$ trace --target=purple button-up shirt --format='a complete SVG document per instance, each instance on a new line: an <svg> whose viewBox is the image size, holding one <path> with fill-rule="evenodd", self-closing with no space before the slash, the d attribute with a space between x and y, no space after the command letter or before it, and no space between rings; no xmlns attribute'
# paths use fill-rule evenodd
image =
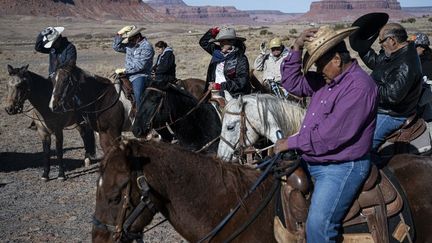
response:
<svg viewBox="0 0 432 243"><path fill-rule="evenodd" d="M301 71L301 51L292 51L285 59L281 65L282 79L282 85L289 92L299 96L311 96L311 100L300 131L296 134L288 138L288 147L302 152L302 158L309 162L340 162L358 159L370 151L376 123L377 107L377 86L371 77L354 60L351 66L341 74L334 78L330 84L326 84L322 75L315 72L308 72L305 76Z"/></svg>

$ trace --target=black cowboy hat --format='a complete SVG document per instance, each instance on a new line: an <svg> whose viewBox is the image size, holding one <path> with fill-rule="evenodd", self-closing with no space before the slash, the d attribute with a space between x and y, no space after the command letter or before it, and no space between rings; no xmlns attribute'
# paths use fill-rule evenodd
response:
<svg viewBox="0 0 432 243"><path fill-rule="evenodd" d="M382 27L388 22L389 16L387 13L377 12L373 12L362 16L355 20L352 26L357 26L360 28L349 37L349 41L352 48L359 53L367 51L371 46L377 38Z"/></svg>

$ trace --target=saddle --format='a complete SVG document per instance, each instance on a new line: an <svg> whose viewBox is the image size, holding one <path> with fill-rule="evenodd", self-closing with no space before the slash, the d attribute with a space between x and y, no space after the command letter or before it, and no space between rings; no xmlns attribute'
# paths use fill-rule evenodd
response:
<svg viewBox="0 0 432 243"><path fill-rule="evenodd" d="M403 143L408 143L419 137L426 129L426 122L415 114L411 116L410 116L401 127L386 138L387 141L390 142L394 143L398 142Z"/></svg>
<svg viewBox="0 0 432 243"><path fill-rule="evenodd" d="M363 186L361 192L352 205L343 222L343 226L350 226L365 223L367 223L370 232L375 243L383 243L389 241L389 236L387 224L387 218L397 214L402 210L403 205L403 201L402 197L394 186L386 176L373 164L368 177ZM286 227L285 232L281 233L281 222L276 222L280 219L275 219L275 236L278 242L305 242L305 226L312 193L310 189L308 178L302 168L298 167L282 184L281 191L281 197L284 220ZM409 227L403 224L393 232L393 237L402 242L408 233ZM369 234L362 237L371 238Z"/></svg>
<svg viewBox="0 0 432 243"><path fill-rule="evenodd" d="M136 104L135 98L133 90L132 84L128 78L124 75L118 75L118 79L121 83L122 90L124 93L127 99L131 102L132 106L132 108L130 114L131 117L135 117L137 109Z"/></svg>

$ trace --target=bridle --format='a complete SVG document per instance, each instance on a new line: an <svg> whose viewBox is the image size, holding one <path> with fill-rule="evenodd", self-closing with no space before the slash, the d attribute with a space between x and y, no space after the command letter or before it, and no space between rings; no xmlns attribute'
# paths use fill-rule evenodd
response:
<svg viewBox="0 0 432 243"><path fill-rule="evenodd" d="M16 84L15 89L22 91L20 92L22 93L18 95L18 99L14 100L13 105L12 107L14 111L16 111L17 114L23 112L24 103L25 101L28 97L28 95L30 92L31 91L29 86L27 82L26 81L21 81L17 86ZM23 82L25 82L26 88L20 87L21 86Z"/></svg>
<svg viewBox="0 0 432 243"><path fill-rule="evenodd" d="M251 140L248 138L247 133L248 130L247 125L249 125L253 131L257 134L259 134L258 130L255 128L246 115L245 110L245 104L246 104L241 98L241 108L240 112L233 112L227 111L225 108L224 114L234 115L236 116L240 116L240 133L239 138L237 142L233 144L221 135L220 136L220 140L224 142L226 144L234 151L230 159L231 160L234 155L238 155L239 160L242 164L246 163L242 160L246 152L247 148L250 147L246 144L252 144Z"/></svg>
<svg viewBox="0 0 432 243"><path fill-rule="evenodd" d="M151 201L150 196L150 187L145 179L144 175L139 175L136 180L141 195L139 204L133 208L130 214L126 217L126 210L133 207L130 201L131 193L131 189L132 179L128 183L125 192L126 192L123 196L123 204L118 216L117 219L116 225L107 224L102 222L93 215L92 224L97 228L101 230L113 233L113 238L114 242L120 242L124 240L135 240L138 242L143 242L143 232L130 232L130 227L136 220L141 213L146 208L151 211L153 215L157 213L156 205Z"/></svg>

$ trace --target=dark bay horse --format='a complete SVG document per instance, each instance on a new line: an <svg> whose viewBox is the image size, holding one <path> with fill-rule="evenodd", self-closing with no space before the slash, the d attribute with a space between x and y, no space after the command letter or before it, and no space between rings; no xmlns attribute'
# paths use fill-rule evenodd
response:
<svg viewBox="0 0 432 243"><path fill-rule="evenodd" d="M180 79L176 81L176 84L188 91L188 92L198 100L203 96L205 87L205 80L194 78L189 78L187 79Z"/></svg>
<svg viewBox="0 0 432 243"><path fill-rule="evenodd" d="M161 143L142 143L132 140L119 143L113 147L102 162L96 195L96 206L92 234L93 242L129 242L128 237L139 237L144 227L149 224L156 210L161 212L181 235L190 242L196 242L212 230L229 212L257 179L259 172L250 168L229 163L223 163L216 159L187 151L178 147ZM432 172L432 158L412 155L396 155L389 164L389 169L394 172L407 195L416 228L416 242L425 243L432 241L432 225L429 221L432 216L432 180L430 176ZM269 176L243 203L241 208L219 233L210 242L222 242L249 219L256 211L265 197L269 195L273 177ZM233 242L275 242L273 228L275 204L274 197L256 218ZM135 219L131 221L132 210L142 201L146 203L143 211Z"/></svg>
<svg viewBox="0 0 432 243"><path fill-rule="evenodd" d="M187 147L192 150L198 150L202 148L210 142L214 141L207 151L212 152L216 152L218 143L215 139L219 137L221 130L221 122L215 109L207 102L200 102L187 92L171 84L162 84L158 82L152 82L148 88L142 93L142 100L135 119L132 130L136 137L142 137L147 135L152 128L158 130L165 128L171 129L179 141L180 145Z"/></svg>
<svg viewBox="0 0 432 243"><path fill-rule="evenodd" d="M55 113L51 111L48 105L52 91L52 82L41 76L28 70L28 65L20 68L14 68L8 64L8 70L10 77L8 84L8 93L6 111L9 115L19 114L23 112L23 107L25 100L29 100L33 107L32 116L35 121L37 127L37 131L42 140L43 150L45 156L44 167L44 171L42 177L43 180L48 180L49 176L50 166L51 136L53 133L56 139L56 153L59 165L59 179L65 179L64 167L62 159L63 155L63 130L65 127L75 125L83 139L87 159L95 154L95 144L93 131L86 125L82 123L82 118L73 112L69 112L61 114Z"/></svg>
<svg viewBox="0 0 432 243"><path fill-rule="evenodd" d="M131 104L126 98L124 94L121 90L120 84L115 84L106 78L91 74L75 66L66 66L57 70L54 80L54 87L51 98L50 107L54 112L62 112L75 110L79 112L95 131L99 132L100 138L100 142L103 152L106 153L114 140L120 137L122 131L130 129L131 124L131 119L129 115Z"/></svg>

